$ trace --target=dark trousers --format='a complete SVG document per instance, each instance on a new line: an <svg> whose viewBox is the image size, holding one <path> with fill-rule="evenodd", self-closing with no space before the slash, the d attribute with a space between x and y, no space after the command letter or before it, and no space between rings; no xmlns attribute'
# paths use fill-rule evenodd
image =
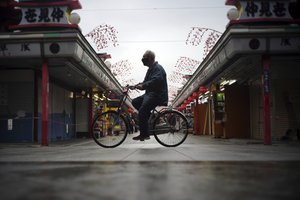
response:
<svg viewBox="0 0 300 200"><path fill-rule="evenodd" d="M159 105L159 102L157 97L145 94L145 95L138 97L132 100L132 104L139 112L138 114L140 131L140 135L147 136L149 135L148 130L148 122L151 112L155 107Z"/></svg>

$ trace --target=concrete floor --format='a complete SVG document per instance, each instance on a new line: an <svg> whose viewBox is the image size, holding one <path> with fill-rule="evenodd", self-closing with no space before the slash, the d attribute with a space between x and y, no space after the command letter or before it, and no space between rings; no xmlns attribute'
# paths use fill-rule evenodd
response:
<svg viewBox="0 0 300 200"><path fill-rule="evenodd" d="M275 143L271 146L264 146L261 141L245 140L229 140L189 135L188 140L179 147L171 148L162 147L153 139L146 142L133 142L130 135L125 143L114 149L104 149L98 146L90 139L53 143L46 147L33 144L0 144L0 189L1 199L52 199L123 199L133 200L138 199L148 200L157 199L256 199L300 199L300 146L298 142L288 143Z"/></svg>

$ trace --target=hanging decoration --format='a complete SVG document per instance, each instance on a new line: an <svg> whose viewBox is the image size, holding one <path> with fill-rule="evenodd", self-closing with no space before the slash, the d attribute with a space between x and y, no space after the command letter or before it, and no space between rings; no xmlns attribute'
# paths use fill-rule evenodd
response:
<svg viewBox="0 0 300 200"><path fill-rule="evenodd" d="M198 92L193 92L192 97L193 99L197 99L199 96Z"/></svg>
<svg viewBox="0 0 300 200"><path fill-rule="evenodd" d="M179 91L188 80L188 76L189 78L194 72L200 64L200 61L195 60L187 57L180 57L177 61L176 65L175 66L175 71L172 72L168 78L169 91L169 95L170 99L171 100L175 98Z"/></svg>
<svg viewBox="0 0 300 200"><path fill-rule="evenodd" d="M96 45L98 51L99 50L109 47L108 46L111 42L114 47L118 46L118 44L117 33L118 33L114 27L106 24L102 24L104 25L100 25L92 30L91 32L85 35L85 37L90 37Z"/></svg>
<svg viewBox="0 0 300 200"><path fill-rule="evenodd" d="M204 46L203 55L203 59L205 58L216 43L222 34L222 33L216 30L208 28L194 27L192 27L191 31L190 31L186 40L186 44L188 45L199 46L202 42Z"/></svg>
<svg viewBox="0 0 300 200"><path fill-rule="evenodd" d="M207 90L208 89L204 86L200 86L199 89L199 90L201 94L205 94Z"/></svg>

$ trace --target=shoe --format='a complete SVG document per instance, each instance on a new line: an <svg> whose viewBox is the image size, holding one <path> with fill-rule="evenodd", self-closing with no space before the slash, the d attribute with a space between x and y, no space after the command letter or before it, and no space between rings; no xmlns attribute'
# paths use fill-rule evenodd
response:
<svg viewBox="0 0 300 200"><path fill-rule="evenodd" d="M134 140L140 140L141 141L148 140L151 138L148 136L144 136L140 135L132 138Z"/></svg>

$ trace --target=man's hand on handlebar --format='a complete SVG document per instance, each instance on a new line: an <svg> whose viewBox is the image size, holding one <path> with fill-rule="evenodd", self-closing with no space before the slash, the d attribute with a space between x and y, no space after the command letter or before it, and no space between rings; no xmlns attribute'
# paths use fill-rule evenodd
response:
<svg viewBox="0 0 300 200"><path fill-rule="evenodd" d="M129 86L131 85L127 85L126 87L131 90L137 89L140 90L144 90L143 85L142 83L138 83L140 84Z"/></svg>
<svg viewBox="0 0 300 200"><path fill-rule="evenodd" d="M143 84L142 83L138 83L140 84L135 85L135 88L140 90L144 90Z"/></svg>
<svg viewBox="0 0 300 200"><path fill-rule="evenodd" d="M127 88L131 90L137 89L135 87L135 86L136 85L128 85Z"/></svg>

